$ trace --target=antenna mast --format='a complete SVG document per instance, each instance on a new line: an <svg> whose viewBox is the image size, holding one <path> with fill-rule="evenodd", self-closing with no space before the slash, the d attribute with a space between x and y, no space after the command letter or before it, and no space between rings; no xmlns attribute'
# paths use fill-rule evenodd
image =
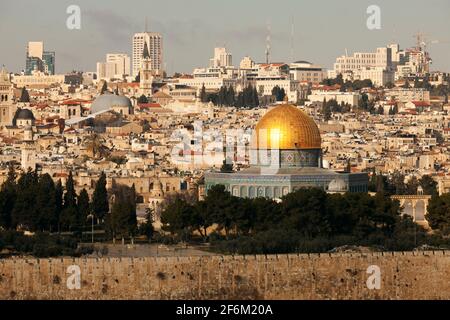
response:
<svg viewBox="0 0 450 320"><path fill-rule="evenodd" d="M294 60L294 30L295 32L294 27L294 20L292 16L291 19L291 62L295 61Z"/></svg>
<svg viewBox="0 0 450 320"><path fill-rule="evenodd" d="M266 49L265 53L266 57L266 63L269 64L270 58L270 51L271 31L270 24L268 21L267 26L267 31L268 33L266 39Z"/></svg>

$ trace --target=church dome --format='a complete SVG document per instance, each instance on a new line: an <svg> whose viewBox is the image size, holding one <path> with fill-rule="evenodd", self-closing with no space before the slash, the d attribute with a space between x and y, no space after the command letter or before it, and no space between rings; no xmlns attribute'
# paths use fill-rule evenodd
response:
<svg viewBox="0 0 450 320"><path fill-rule="evenodd" d="M35 119L33 113L28 109L21 109L17 112L16 119L19 120L33 120Z"/></svg>
<svg viewBox="0 0 450 320"><path fill-rule="evenodd" d="M112 109L114 107L130 107L131 109L132 105L130 99L124 96L117 95L109 93L105 93L97 97L94 101L91 106L91 114Z"/></svg>
<svg viewBox="0 0 450 320"><path fill-rule="evenodd" d="M321 149L321 141L320 132L314 120L305 113L293 105L287 104L283 104L276 107L265 114L258 123L253 133L252 140L252 145L253 149L269 149L273 148L286 150L303 149Z"/></svg>

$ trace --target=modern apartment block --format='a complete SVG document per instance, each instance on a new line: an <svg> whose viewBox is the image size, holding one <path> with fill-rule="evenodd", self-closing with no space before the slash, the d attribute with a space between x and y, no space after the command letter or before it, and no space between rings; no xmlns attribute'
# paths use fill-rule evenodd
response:
<svg viewBox="0 0 450 320"><path fill-rule="evenodd" d="M27 50L25 72L26 75L31 75L33 71L37 71L45 73L49 75L55 75L55 52L51 51L44 51L44 45L42 41L32 41L28 43Z"/></svg>
<svg viewBox="0 0 450 320"><path fill-rule="evenodd" d="M108 53L106 56L106 62L97 62L97 75L98 79L105 79L118 78L120 79L126 76L130 75L130 58L127 54L121 53Z"/></svg>
<svg viewBox="0 0 450 320"><path fill-rule="evenodd" d="M226 48L222 47L216 47L214 50L214 57L210 59L210 68L225 67L231 67L232 65L232 55L226 51Z"/></svg>

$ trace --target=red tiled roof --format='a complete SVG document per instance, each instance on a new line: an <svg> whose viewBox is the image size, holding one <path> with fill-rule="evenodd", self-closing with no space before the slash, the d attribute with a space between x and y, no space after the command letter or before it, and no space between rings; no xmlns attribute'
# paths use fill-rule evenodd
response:
<svg viewBox="0 0 450 320"><path fill-rule="evenodd" d="M142 103L140 104L137 105L142 109L151 108L161 108L161 105L158 103Z"/></svg>
<svg viewBox="0 0 450 320"><path fill-rule="evenodd" d="M423 101L410 101L417 107L426 107L431 105L427 102Z"/></svg>
<svg viewBox="0 0 450 320"><path fill-rule="evenodd" d="M75 99L68 99L70 100L61 101L60 104L65 105L77 105L87 103L92 103L92 100Z"/></svg>

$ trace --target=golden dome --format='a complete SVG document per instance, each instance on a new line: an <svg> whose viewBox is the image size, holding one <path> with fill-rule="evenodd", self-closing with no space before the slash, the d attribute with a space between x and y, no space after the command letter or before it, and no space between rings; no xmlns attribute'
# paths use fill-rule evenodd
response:
<svg viewBox="0 0 450 320"><path fill-rule="evenodd" d="M278 106L266 113L258 123L253 133L252 140L252 147L255 149L321 149L321 141L320 132L314 120L305 113L293 105L284 104ZM262 140L265 139L266 143Z"/></svg>

